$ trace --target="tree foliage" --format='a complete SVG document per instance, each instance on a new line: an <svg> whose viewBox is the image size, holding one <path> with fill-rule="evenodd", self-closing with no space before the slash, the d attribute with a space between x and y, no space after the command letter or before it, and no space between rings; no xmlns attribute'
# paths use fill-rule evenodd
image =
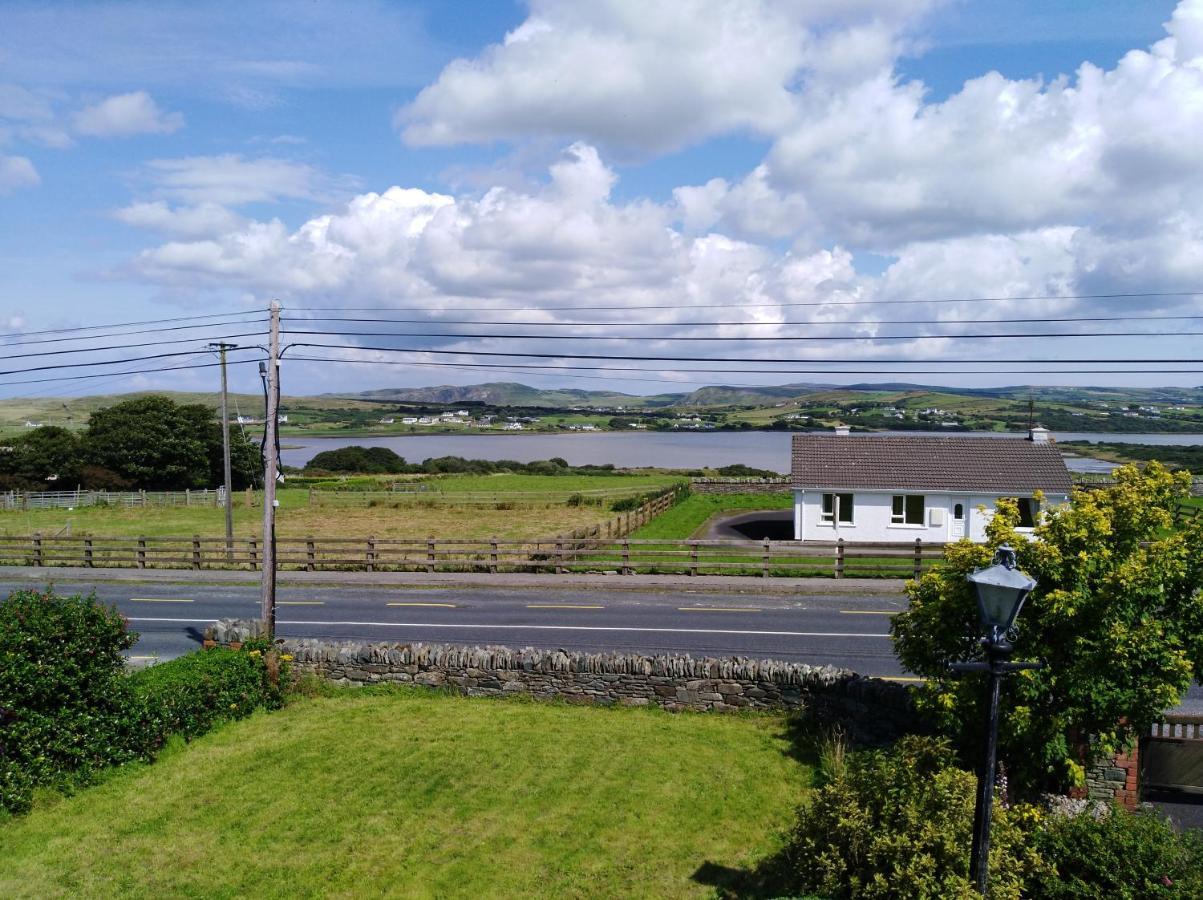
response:
<svg viewBox="0 0 1203 900"><path fill-rule="evenodd" d="M198 404L177 404L165 396L151 395L116 404L93 414L83 438L83 452L88 461L141 488L156 489L177 489L215 487L223 482L222 443L221 427L211 408ZM258 451L237 428L230 433L233 489L247 486L260 466Z"/></svg>
<svg viewBox="0 0 1203 900"><path fill-rule="evenodd" d="M898 656L908 670L926 678L918 700L972 758L980 745L986 693L980 676L957 677L949 673L948 664L980 657L978 612L966 574L989 563L994 549L1005 542L1016 548L1020 568L1038 580L1017 624L1016 657L1047 660L1044 670L1017 673L1005 682L999 750L1015 787L1030 790L1083 783L1081 748L1089 737L1097 753L1113 752L1147 730L1166 710L1176 705L1203 668L1203 528L1199 523L1181 532L1170 532L1173 509L1189 490L1189 477L1151 462L1142 473L1132 466L1116 470L1117 484L1110 489L1075 493L1072 505L1050 510L1030 542L1015 531L1019 513L1014 503L1000 500L984 546L962 541L948 547L944 562L908 586L910 609L892 619L892 632Z"/></svg>

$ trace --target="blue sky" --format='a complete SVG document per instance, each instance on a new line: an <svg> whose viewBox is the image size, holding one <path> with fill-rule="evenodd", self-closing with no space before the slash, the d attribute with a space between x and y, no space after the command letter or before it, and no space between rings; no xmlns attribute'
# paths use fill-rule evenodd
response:
<svg viewBox="0 0 1203 900"><path fill-rule="evenodd" d="M1147 330L1171 334L1154 338L881 340L891 334L975 333L974 318L1200 315L1203 283L1203 166L1203 2L1016 2L685 0L666 2L536 0L528 3L4 3L0 60L0 333L260 308L275 295L292 311L306 307L412 309L441 330L464 332L462 308L493 310L487 320L548 322L548 333L664 335L665 341L505 341L467 336L417 341L424 348L477 352L570 350L642 357L680 355L794 360L802 370L904 358L923 370L956 359L1192 356L1199 343L1190 320L1058 325L1059 330ZM299 362L288 365L286 390L302 392L497 380L655 391L701 383L902 380L942 383L1203 384L1200 374L1088 374L1088 366L907 378L879 363L883 376L682 373L680 364L646 361L642 375L581 369L539 374L511 359L506 371ZM108 379L103 390L210 386L210 369ZM464 363L472 358L352 350L328 352L341 359ZM91 381L0 387L4 394L89 392ZM857 334L858 342L740 342L742 337ZM966 304L913 301L1024 296L1049 300ZM1073 299L1103 293L1170 294L1119 300ZM688 344L670 337L724 336L726 341ZM344 338L339 344L380 346L381 339ZM890 329L890 317L932 322ZM235 382L253 387L251 366Z"/></svg>

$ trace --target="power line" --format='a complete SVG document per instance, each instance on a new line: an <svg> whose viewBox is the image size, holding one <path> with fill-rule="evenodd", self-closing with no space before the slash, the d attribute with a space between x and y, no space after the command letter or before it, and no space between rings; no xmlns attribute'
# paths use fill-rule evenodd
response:
<svg viewBox="0 0 1203 900"><path fill-rule="evenodd" d="M120 359L105 360L48 365L22 369L0 371L0 375L22 374L59 369L68 369L112 365L118 365L129 362L136 362L156 359L194 355L197 351L180 351ZM238 350L250 350L258 348L246 347Z"/></svg>
<svg viewBox="0 0 1203 900"><path fill-rule="evenodd" d="M102 334L96 334L73 336L63 336L52 338L44 338L27 341L10 341L0 344L3 347L19 347L51 343L74 342L93 340L110 337L119 337L145 334L174 332L204 328L213 328L234 325L250 325L267 321L261 318L240 319L188 325L182 325L135 330L109 332Z"/></svg>
<svg viewBox="0 0 1203 900"><path fill-rule="evenodd" d="M763 327L814 326L828 326L842 324L867 325L926 325L1031 324L1129 321L1203 321L1203 315L1125 315L1119 316L1045 317L959 320L936 319L817 321L678 321L654 322L629 321L595 322L559 321L503 321L389 318L367 317L332 317L286 318L286 322L308 322L410 324L487 326L583 327L640 327L749 326Z"/></svg>
<svg viewBox="0 0 1203 900"><path fill-rule="evenodd" d="M77 331L85 331L101 329L138 326L218 318L243 314L258 313L260 310L246 310L244 311L228 311L220 313L159 319L143 320L119 323L114 323L35 331L26 331L18 333L22 336L48 334L56 334Z"/></svg>
<svg viewBox="0 0 1203 900"><path fill-rule="evenodd" d="M1011 368L993 369L905 369L896 368L878 369L748 369L714 368L659 369L630 366L564 366L522 365L519 369L483 362L416 362L388 360L344 360L326 356L294 356L291 360L314 362L343 362L358 366L419 366L427 368L451 368L490 369L501 372L517 372L523 369L567 369L571 371L608 372L673 372L691 374L838 375L953 375L1062 374L1107 375L1130 374L1203 374L1203 369L1082 369L1076 368L1054 369Z"/></svg>
<svg viewBox="0 0 1203 900"><path fill-rule="evenodd" d="M118 376L175 371L220 366L219 362L128 370L120 373L95 373L86 375L62 376L14 381L0 382L0 387L53 382L74 381L89 379L101 379ZM229 365L253 364L258 361L252 359L229 361ZM195 352L191 354L165 354L169 356L189 355L196 356L202 355Z"/></svg>
<svg viewBox="0 0 1203 900"><path fill-rule="evenodd" d="M731 303L701 304L540 306L536 307L439 307L438 310L447 312L596 311L607 310L620 311L712 308L729 309L735 304L741 308L814 307L830 306L986 303L991 302L1105 300L1193 297L1203 295L1203 290L1138 292L1061 295L1032 295L1028 296L921 299L834 300L803 302L736 304ZM415 307L343 307L294 306L290 310L313 312L333 311L350 312L424 312L433 308Z"/></svg>
<svg viewBox="0 0 1203 900"><path fill-rule="evenodd" d="M67 355L116 350L134 349L191 343L201 341L224 340L228 338L243 337L262 337L262 332L257 331L227 335L217 338L210 338L203 336L196 336L182 339L168 340L160 340L93 347L72 348L68 349L35 351L30 353L12 354L4 356L5 360Z"/></svg>
<svg viewBox="0 0 1203 900"><path fill-rule="evenodd" d="M1149 332L1117 331L993 333L873 335L800 335L762 336L632 335L626 336L604 335L549 335L510 333L488 334L468 334L441 332L398 332L320 331L289 329L286 333L292 335L314 335L334 337L415 338L510 340L557 341L658 341L685 342L753 342L838 341L956 340L1085 338L1090 337L1156 337L1201 336L1203 331Z"/></svg>
<svg viewBox="0 0 1203 900"><path fill-rule="evenodd" d="M649 360L673 362L732 363L779 365L803 363L852 364L870 362L864 358L838 359L765 359L734 357L718 357L600 354L506 352L496 351L450 350L404 347L385 347L305 342L293 342L288 347L306 347L328 349L480 357L638 361ZM1203 358L1174 358L1168 359L1146 358L1067 358L1033 359L1029 358L979 359L876 359L871 362L881 364L918 364L983 363L1028 364L1203 364Z"/></svg>

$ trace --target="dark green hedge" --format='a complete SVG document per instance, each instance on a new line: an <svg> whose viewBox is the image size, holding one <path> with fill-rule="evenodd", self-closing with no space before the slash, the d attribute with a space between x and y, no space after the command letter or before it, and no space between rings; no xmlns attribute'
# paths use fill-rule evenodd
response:
<svg viewBox="0 0 1203 900"><path fill-rule="evenodd" d="M266 662L267 645L194 653L127 676L123 654L138 640L120 613L91 597L55 595L52 591L21 590L0 601L0 810L27 811L37 786L68 790L91 782L102 770L134 760L151 759L172 733L191 738L204 733L221 720L240 718L259 708L278 708L282 702L278 661Z"/></svg>
<svg viewBox="0 0 1203 900"><path fill-rule="evenodd" d="M144 710L145 723L149 733L157 736L160 744L170 735L177 734L189 739L205 733L221 720L241 718L260 708L277 708L282 705L283 696L279 686L270 680L260 650L232 650L218 648L193 653L143 670L129 677L135 696Z"/></svg>

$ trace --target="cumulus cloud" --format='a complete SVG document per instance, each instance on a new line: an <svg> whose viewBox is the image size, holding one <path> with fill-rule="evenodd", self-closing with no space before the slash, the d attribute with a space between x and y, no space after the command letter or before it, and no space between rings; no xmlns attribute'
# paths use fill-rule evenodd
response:
<svg viewBox="0 0 1203 900"><path fill-rule="evenodd" d="M20 156L8 156L0 155L0 196L20 188L36 186L40 183L40 178L33 164L28 158Z"/></svg>
<svg viewBox="0 0 1203 900"><path fill-rule="evenodd" d="M698 0L649 4L635 0L605 0L584 4L562 0L534 0L529 17L499 44L489 46L478 58L455 60L396 117L406 141L421 146L540 136L579 136L594 143L657 152L735 129L773 135L795 116L794 82L804 69L812 77L844 79L888 65L902 45L901 28L931 4L923 0L795 5L755 0Z"/></svg>
<svg viewBox="0 0 1203 900"><path fill-rule="evenodd" d="M75 115L74 122L76 131L82 135L104 137L117 137L141 134L169 134L183 127L184 118L181 113L163 111L146 91L136 91L109 97L98 103L84 108Z"/></svg>
<svg viewBox="0 0 1203 900"><path fill-rule="evenodd" d="M1167 26L1167 37L1146 50L1132 50L1110 71L1084 63L1072 78L1012 80L992 71L965 83L961 90L939 103L928 102L921 82L902 82L888 69L856 82L830 85L798 95L799 117L776 138L765 162L740 183L717 182L676 192L688 218L741 233L768 236L796 233L815 241L836 240L887 252L910 241L1031 229L1079 222L1101 222L1114 231L1151 226L1182 210L1198 209L1203 199L1203 173L1194 150L1203 140L1203 0L1184 0Z"/></svg>

